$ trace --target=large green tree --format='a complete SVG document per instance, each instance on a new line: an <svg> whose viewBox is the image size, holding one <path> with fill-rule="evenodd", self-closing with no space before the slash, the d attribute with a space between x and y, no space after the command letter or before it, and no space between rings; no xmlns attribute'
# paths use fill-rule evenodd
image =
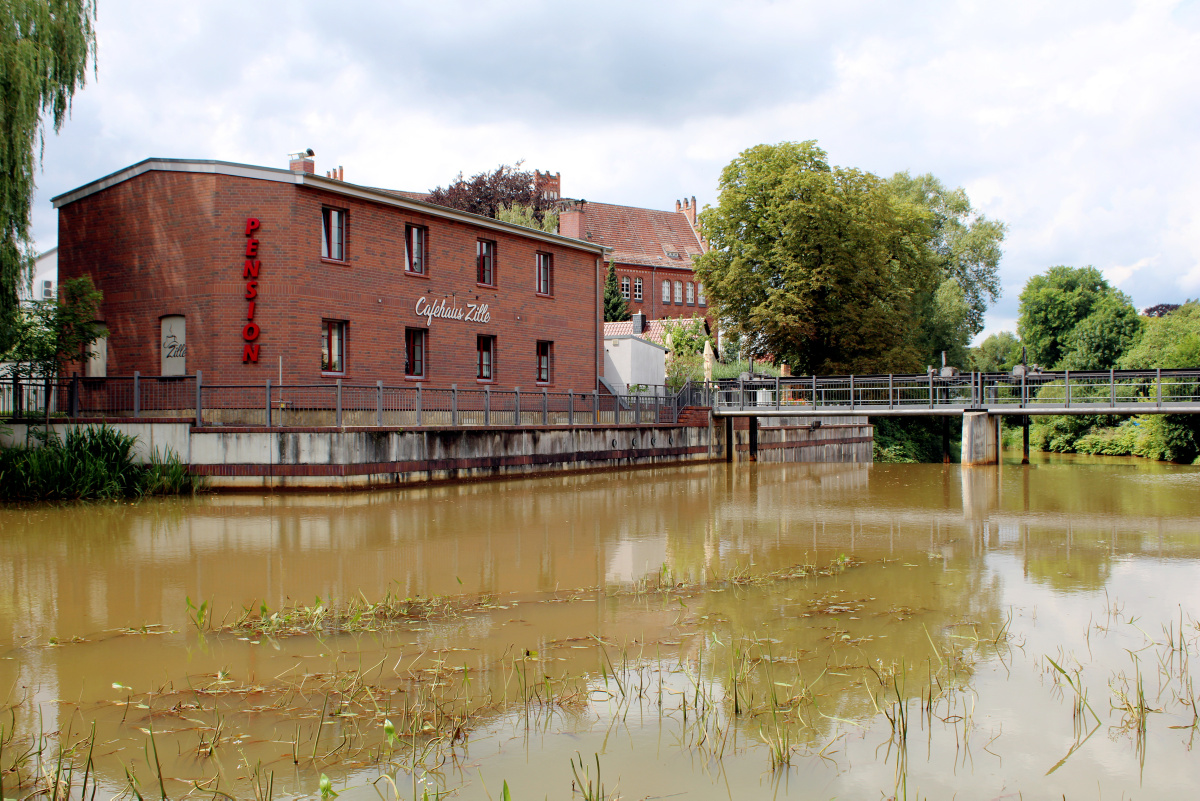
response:
<svg viewBox="0 0 1200 801"><path fill-rule="evenodd" d="M724 324L748 336L751 355L770 354L799 372L841 372L906 371L920 368L926 354L920 346L917 321L920 297L931 303L945 277L932 270L927 245L935 236L935 222L926 207L899 199L885 181L867 172L831 166L824 151L810 141L756 146L743 152L722 171L718 205L701 213L699 224L712 249L696 259L695 270Z"/></svg>
<svg viewBox="0 0 1200 801"><path fill-rule="evenodd" d="M1002 255L1001 246L1007 227L1001 222L989 219L973 210L964 188L949 189L931 173L913 177L908 172L899 172L887 181L888 187L900 200L920 206L928 213L929 237L925 244L925 256L942 280L938 290L944 292L944 282L953 280L957 285L962 298L954 301L953 306L965 305L966 312L959 324L969 340L982 330L984 316L989 304L998 300L1000 293L998 266Z"/></svg>
<svg viewBox="0 0 1200 801"><path fill-rule="evenodd" d="M1020 297L1018 334L1027 347L1029 361L1049 368L1086 369L1108 369L1136 342L1141 326L1136 310L1126 295L1110 285L1096 267L1055 266L1028 281Z"/></svg>
<svg viewBox="0 0 1200 801"><path fill-rule="evenodd" d="M34 253L30 235L30 209L35 187L36 152L45 133L46 117L54 131L58 131L66 118L74 92L84 84L88 63L95 60L94 0L3 0L0 4L0 221L4 227L0 231L0 351L11 347L15 333L19 291L29 283Z"/></svg>
<svg viewBox="0 0 1200 801"><path fill-rule="evenodd" d="M986 337L977 348L972 348L970 365L973 371L993 373L998 372L1008 372L1022 360L1022 343L1012 332L1002 331Z"/></svg>

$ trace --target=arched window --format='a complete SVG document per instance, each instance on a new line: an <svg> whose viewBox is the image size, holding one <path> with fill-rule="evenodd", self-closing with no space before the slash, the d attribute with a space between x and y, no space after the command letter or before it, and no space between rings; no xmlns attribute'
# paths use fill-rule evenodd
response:
<svg viewBox="0 0 1200 801"><path fill-rule="evenodd" d="M662 280L662 302L666 304L670 304L670 294L671 292L669 280Z"/></svg>
<svg viewBox="0 0 1200 801"><path fill-rule="evenodd" d="M626 300L630 300L630 281L629 277L622 277L620 280L620 288L621 296Z"/></svg>

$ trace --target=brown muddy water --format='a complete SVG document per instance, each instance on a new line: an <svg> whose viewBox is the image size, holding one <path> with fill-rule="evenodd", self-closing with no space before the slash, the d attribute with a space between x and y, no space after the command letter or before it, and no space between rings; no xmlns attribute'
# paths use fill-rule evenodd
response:
<svg viewBox="0 0 1200 801"><path fill-rule="evenodd" d="M0 509L0 765L4 797L79 797L210 798L321 797L352 799L1129 798L1185 797L1200 784L1194 656L1200 655L1200 469L1125 460L1063 459L969 470L938 465L709 465L360 494L203 497L133 503Z"/></svg>

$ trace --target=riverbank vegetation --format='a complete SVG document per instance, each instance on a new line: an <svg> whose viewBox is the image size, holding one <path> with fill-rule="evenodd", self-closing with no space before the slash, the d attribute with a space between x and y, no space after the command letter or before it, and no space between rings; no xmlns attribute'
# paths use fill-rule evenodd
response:
<svg viewBox="0 0 1200 801"><path fill-rule="evenodd" d="M133 453L137 438L107 426L90 426L69 430L64 440L52 431L39 436L43 441L37 446L14 446L0 449L0 501L101 500L157 495L189 493L195 491L199 483L175 453L152 454L150 465L137 464Z"/></svg>

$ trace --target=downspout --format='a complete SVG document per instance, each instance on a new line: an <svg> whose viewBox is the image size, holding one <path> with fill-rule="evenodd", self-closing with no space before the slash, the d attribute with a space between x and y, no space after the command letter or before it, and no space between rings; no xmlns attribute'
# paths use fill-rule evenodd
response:
<svg viewBox="0 0 1200 801"><path fill-rule="evenodd" d="M603 373L603 364L600 358L600 345L602 338L601 330L602 306L602 299L603 291L599 282L602 271L603 257L597 257L595 278L598 282L595 286L595 305L594 318L595 334L593 339L594 345L594 361L596 376L594 384L594 390L600 390L600 379Z"/></svg>

